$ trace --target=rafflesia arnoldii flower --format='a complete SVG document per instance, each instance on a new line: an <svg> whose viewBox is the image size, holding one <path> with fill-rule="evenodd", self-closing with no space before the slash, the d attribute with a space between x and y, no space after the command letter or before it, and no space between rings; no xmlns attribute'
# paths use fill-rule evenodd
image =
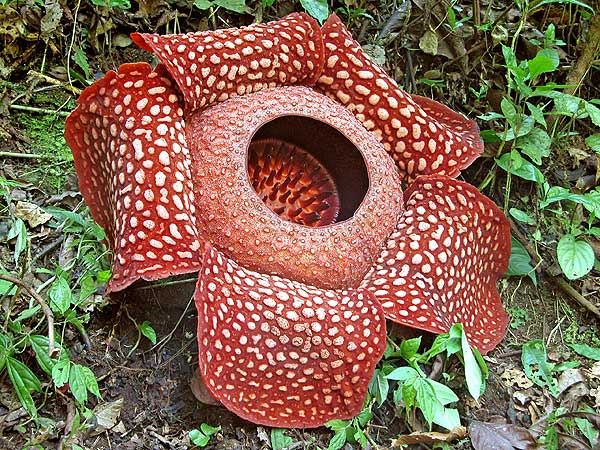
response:
<svg viewBox="0 0 600 450"><path fill-rule="evenodd" d="M433 332L446 332L453 323L462 323L470 342L486 353L501 341L508 321L494 283L507 267L510 240L508 222L499 209L471 185L453 179L483 151L476 124L435 101L401 92L396 83L369 59L335 15L322 28L306 14L292 14L279 21L242 28L175 35L133 34L133 41L156 54L163 63L153 69L146 63L125 64L87 88L67 121L65 135L73 151L81 190L96 221L105 229L114 253L113 275L107 290L119 291L142 277L146 281L199 270L196 292L200 375L209 393L237 415L260 424L284 427L315 427L331 419L350 418L361 409L372 373L385 348L385 318L403 325Z"/></svg>

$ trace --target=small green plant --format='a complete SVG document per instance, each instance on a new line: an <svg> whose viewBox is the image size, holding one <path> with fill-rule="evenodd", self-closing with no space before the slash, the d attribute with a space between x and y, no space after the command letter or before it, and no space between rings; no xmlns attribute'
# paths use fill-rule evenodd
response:
<svg viewBox="0 0 600 450"><path fill-rule="evenodd" d="M272 450L282 450L288 447L293 444L293 439L285 434L286 429L280 429L272 428L270 438Z"/></svg>
<svg viewBox="0 0 600 450"><path fill-rule="evenodd" d="M547 389L553 397L558 397L559 394L557 381L554 376L555 373L571 368L577 367L579 363L573 361L569 361L558 364L548 362L545 344L540 340L532 340L523 345L521 359L526 376L532 381L543 389Z"/></svg>
<svg viewBox="0 0 600 450"><path fill-rule="evenodd" d="M368 423L372 417L371 408L372 402L368 394L363 408L359 414L350 420L331 420L324 425L335 433L329 443L327 450L340 450L347 442L353 444L358 443L364 449L367 445L367 436L364 430Z"/></svg>
<svg viewBox="0 0 600 450"><path fill-rule="evenodd" d="M200 447L205 447L209 442L211 437L219 431L221 430L221 426L214 427L209 425L205 423L201 423L200 429L195 429L191 430L188 434L190 440L195 446Z"/></svg>
<svg viewBox="0 0 600 450"><path fill-rule="evenodd" d="M551 24L546 31L543 41L538 43L543 46L532 59L519 61L514 50L516 36L512 42L512 46L502 45L509 91L501 102L501 113L492 112L480 117L485 120L500 123L499 131L483 130L482 135L486 141L500 142L496 164L507 173L505 205L504 209L516 220L534 229L531 234L535 246L543 236L539 229L547 222L551 222L553 229L559 232L556 248L556 257L565 276L569 279L577 279L589 273L594 267L595 259L593 249L584 236L599 236L600 232L596 219L600 212L600 187L584 193L573 192L571 188L552 185L541 170L544 161L554 151L560 152L560 144L574 134L573 127L576 121L586 120L600 127L600 109L591 101L587 101L562 91L563 86L541 83L542 75L556 71L559 65L559 55L555 47L564 43L555 38L555 28ZM535 183L538 201L533 203L534 215L516 208L509 208L510 193L513 176ZM527 269L528 264L522 252L511 263L509 274L529 275L534 280L534 273ZM592 148L598 137L594 134L586 138ZM539 2L529 8L535 8L547 2ZM513 242L513 250L519 251L518 245ZM492 180L488 178L483 185Z"/></svg>

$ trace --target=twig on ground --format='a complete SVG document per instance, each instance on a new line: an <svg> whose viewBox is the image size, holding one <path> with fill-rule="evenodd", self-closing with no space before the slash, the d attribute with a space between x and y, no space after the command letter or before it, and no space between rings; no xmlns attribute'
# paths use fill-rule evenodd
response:
<svg viewBox="0 0 600 450"><path fill-rule="evenodd" d="M64 111L59 111L52 109L35 107L23 105L11 104L13 105L9 105L9 108L15 110L30 112L45 114L52 115L57 115L62 117L66 117L71 113Z"/></svg>
<svg viewBox="0 0 600 450"><path fill-rule="evenodd" d="M54 317L51 310L43 298L21 279L8 275L0 273L0 279L10 282L18 286L27 291L29 295L37 301L45 315L48 326L48 353L51 358L56 356L58 351L55 347L54 328Z"/></svg>
<svg viewBox="0 0 600 450"><path fill-rule="evenodd" d="M82 90L75 87L70 84L61 81L39 72L31 70L28 75L33 75L41 79L49 84L60 86L76 95L81 95ZM69 58L67 61L71 60Z"/></svg>
<svg viewBox="0 0 600 450"><path fill-rule="evenodd" d="M598 318L600 318L600 311L592 302L587 299L582 295L563 279L559 277L551 277L551 280L566 293L573 299L579 303L582 306L592 313Z"/></svg>
<svg viewBox="0 0 600 450"><path fill-rule="evenodd" d="M46 158L45 156L36 154L28 153L10 152L4 151L0 151L0 157L9 158L16 158L37 159L42 159Z"/></svg>

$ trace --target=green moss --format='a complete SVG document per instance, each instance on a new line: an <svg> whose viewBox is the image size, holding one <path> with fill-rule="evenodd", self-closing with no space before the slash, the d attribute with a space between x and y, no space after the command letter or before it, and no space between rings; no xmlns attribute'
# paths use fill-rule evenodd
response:
<svg viewBox="0 0 600 450"><path fill-rule="evenodd" d="M30 160L31 162L22 174L23 178L51 192L58 192L62 191L66 183L68 175L73 172L73 158L71 152L64 139L64 118L47 114L23 113L16 116L15 121L21 129L24 135L30 139L31 143L29 152L41 156L36 160Z"/></svg>

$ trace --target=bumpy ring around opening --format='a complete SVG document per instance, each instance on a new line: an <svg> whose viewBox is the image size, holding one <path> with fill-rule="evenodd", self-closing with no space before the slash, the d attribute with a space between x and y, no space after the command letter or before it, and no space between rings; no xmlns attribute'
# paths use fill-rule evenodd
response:
<svg viewBox="0 0 600 450"><path fill-rule="evenodd" d="M342 106L307 87L287 87L270 89L231 99L191 116L187 128L187 137L194 160L193 176L197 180L196 199L200 234L244 267L263 273L275 274L319 287L334 289L357 286L373 263L373 258L394 228L403 206L400 178L393 162L373 134L369 132ZM332 128L332 134L341 135L341 140L348 143L350 153L360 152L359 165L366 169L367 181L357 179L356 183L344 181L340 198L343 202L346 188L352 190L355 184L368 186L361 201L356 202L357 191L363 196L361 188L347 194L357 207L348 217L326 226L310 227L282 219L265 205L251 185L248 174L248 149L254 136L265 137L264 133L274 133L275 137L304 147L333 146L344 145L340 140L327 142L319 134L320 125L312 130L299 129L276 118L311 119ZM326 162L330 170L336 171L332 164L344 164L343 150L333 148L318 151L326 161L331 153L339 155ZM360 173L359 169L350 167L340 172L342 176ZM281 121L283 128L276 126Z"/></svg>

